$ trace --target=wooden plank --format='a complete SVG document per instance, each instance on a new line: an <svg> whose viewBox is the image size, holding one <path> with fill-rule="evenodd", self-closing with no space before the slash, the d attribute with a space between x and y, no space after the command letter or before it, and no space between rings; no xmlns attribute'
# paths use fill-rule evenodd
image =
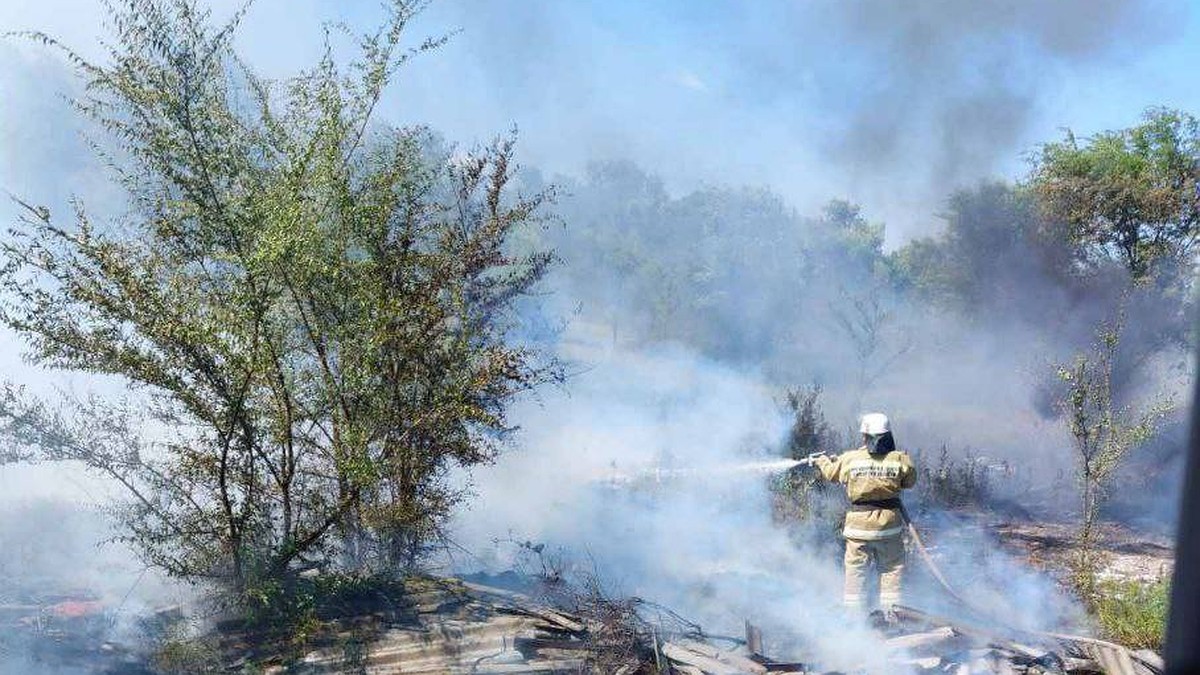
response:
<svg viewBox="0 0 1200 675"><path fill-rule="evenodd" d="M507 599L524 608L536 608L544 611L548 611L568 621L581 622L582 618L561 610L547 608L540 605L532 598L526 594L464 581L457 581L465 588L480 594L489 595Z"/></svg>
<svg viewBox="0 0 1200 675"><path fill-rule="evenodd" d="M720 649L708 643L687 639L674 640L673 644L693 652L712 658L716 658L721 653Z"/></svg>
<svg viewBox="0 0 1200 675"><path fill-rule="evenodd" d="M587 650L591 647L587 642L571 639L551 639L536 637L531 637L515 636L513 639L514 648L523 651L527 651L535 652L541 649L574 650Z"/></svg>
<svg viewBox="0 0 1200 675"><path fill-rule="evenodd" d="M996 640L995 642L1004 649L1015 653L1034 661L1039 661L1051 655L1050 651L1045 649L1022 644L1008 640Z"/></svg>
<svg viewBox="0 0 1200 675"><path fill-rule="evenodd" d="M738 675L743 672L736 667L711 657L696 652L674 643L664 643L662 647L663 654L672 661L683 665L697 668L701 671L713 675ZM767 669L763 668L760 672L765 673Z"/></svg>
<svg viewBox="0 0 1200 675"><path fill-rule="evenodd" d="M798 662L773 662L769 661L763 664L769 669L767 671L768 675L775 675L781 673L808 673L807 664Z"/></svg>
<svg viewBox="0 0 1200 675"><path fill-rule="evenodd" d="M518 592L456 579L450 582L455 585L460 585L464 588L477 593L504 598L525 604L532 603L533 599L529 596Z"/></svg>
<svg viewBox="0 0 1200 675"><path fill-rule="evenodd" d="M747 657L737 654L729 652L722 652L716 658L722 662L734 666L739 672L761 674L767 672L767 667Z"/></svg>
<svg viewBox="0 0 1200 675"><path fill-rule="evenodd" d="M582 660L551 660L525 663L503 664L494 664L482 663L463 666L456 666L450 670L441 672L453 675L520 675L534 673L547 673L578 672L586 662ZM429 675L440 671L428 670Z"/></svg>
<svg viewBox="0 0 1200 675"><path fill-rule="evenodd" d="M936 656L919 658L894 660L890 662L901 666L905 666L909 669L916 668L923 670L930 670L938 667L942 665L942 659Z"/></svg>
<svg viewBox="0 0 1200 675"><path fill-rule="evenodd" d="M937 645L941 645L959 636L959 633L949 626L942 626L926 632L897 636L884 641L889 650L908 650Z"/></svg>
<svg viewBox="0 0 1200 675"><path fill-rule="evenodd" d="M1133 657L1139 660L1144 664L1155 670L1160 672L1165 671L1165 663L1160 654L1148 649L1141 649L1133 652Z"/></svg>
<svg viewBox="0 0 1200 675"><path fill-rule="evenodd" d="M512 606L510 607L498 607L497 610L506 613L523 615L541 619L554 626L573 634L581 634L587 631L582 623L574 621L555 611L547 608L522 606Z"/></svg>
<svg viewBox="0 0 1200 675"><path fill-rule="evenodd" d="M1016 642L996 635L994 630L989 630L958 621L951 621L904 606L896 606L892 608L902 619L922 622L935 623L952 627L956 631L964 635L985 641L994 648L1015 653L1034 661L1040 661L1053 653L1049 650ZM1027 638L1032 637L1047 639L1053 642L1062 639L1072 639L1071 636L1061 636L1056 634L1027 631L1017 631ZM1112 646L1110 642L1101 644ZM1093 643L1098 641L1088 640Z"/></svg>
<svg viewBox="0 0 1200 675"><path fill-rule="evenodd" d="M748 673L765 673L768 669L758 662L742 655L722 650L712 645L692 640L678 640L675 644L689 650L735 667L741 672Z"/></svg>
<svg viewBox="0 0 1200 675"><path fill-rule="evenodd" d="M1103 672L1099 663L1092 659L1085 659L1070 657L1060 657L1063 664L1063 670L1068 673L1101 673Z"/></svg>

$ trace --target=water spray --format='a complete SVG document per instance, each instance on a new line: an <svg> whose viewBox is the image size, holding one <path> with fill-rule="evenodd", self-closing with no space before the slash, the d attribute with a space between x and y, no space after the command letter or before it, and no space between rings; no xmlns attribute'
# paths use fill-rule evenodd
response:
<svg viewBox="0 0 1200 675"><path fill-rule="evenodd" d="M685 468L672 468L654 467L631 473L624 473L616 470L602 481L614 487L619 487L644 483L661 483L667 481L722 476L751 475L768 475L786 472L797 467L815 465L819 457L825 457L826 453L813 453L801 459L788 458L756 461L734 464L725 464Z"/></svg>

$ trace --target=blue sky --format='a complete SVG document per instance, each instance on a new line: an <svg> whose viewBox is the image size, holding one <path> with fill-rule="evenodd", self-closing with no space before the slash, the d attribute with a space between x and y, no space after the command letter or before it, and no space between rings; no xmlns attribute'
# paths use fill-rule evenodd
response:
<svg viewBox="0 0 1200 675"><path fill-rule="evenodd" d="M675 192L706 185L767 185L805 213L832 197L860 201L870 218L888 223L891 246L936 227L936 213L949 190L991 176L1020 176L1026 153L1067 126L1082 134L1133 124L1148 105L1168 105L1200 114L1200 7L1192 2L1112 0L962 2L958 0L776 0L757 2L669 1L442 0L433 2L412 27L412 39L459 30L446 46L411 63L387 98L382 118L404 123L428 122L451 140L471 144L518 126L522 161L552 174L579 174L590 160L629 159L660 175ZM64 166L79 166L69 123L53 92L66 86L53 56L32 46L10 44L0 47L0 136L4 141L0 185L25 194L46 184L62 191ZM257 0L243 25L242 50L267 74L283 76L311 62L319 50L320 22L332 18L366 30L381 16L377 0ZM103 12L90 0L8 0L0 6L0 29L44 29L89 54L98 54ZM82 171L72 186L100 188L96 175ZM215 16L229 15L235 2L211 0Z"/></svg>

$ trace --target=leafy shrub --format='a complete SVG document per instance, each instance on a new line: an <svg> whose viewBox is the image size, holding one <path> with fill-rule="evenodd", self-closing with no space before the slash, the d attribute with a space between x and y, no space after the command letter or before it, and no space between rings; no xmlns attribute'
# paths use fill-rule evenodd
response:
<svg viewBox="0 0 1200 675"><path fill-rule="evenodd" d="M1138 580L1105 580L1097 582L1091 609L1105 638L1131 648L1161 650L1164 639L1170 592L1169 579L1161 578L1150 582Z"/></svg>
<svg viewBox="0 0 1200 675"><path fill-rule="evenodd" d="M150 659L155 670L166 675L196 675L222 672L219 650L211 641L177 635L162 642Z"/></svg>

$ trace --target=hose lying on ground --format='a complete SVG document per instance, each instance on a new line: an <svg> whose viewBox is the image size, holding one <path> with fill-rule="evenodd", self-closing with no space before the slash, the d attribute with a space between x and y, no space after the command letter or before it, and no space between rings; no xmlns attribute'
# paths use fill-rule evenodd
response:
<svg viewBox="0 0 1200 675"><path fill-rule="evenodd" d="M927 569L942 588L951 598L966 608L983 616L988 616L986 612L982 612L959 594L955 590L946 579L925 546L915 525L913 520L905 507L901 504L900 512L912 542Z"/></svg>
<svg viewBox="0 0 1200 675"><path fill-rule="evenodd" d="M1078 647L1086 646L1093 648L1082 650L1090 653L1096 649L1111 652L1120 666L1120 671L1124 673L1133 673L1132 661L1136 661L1154 672L1160 672L1160 664L1151 663L1145 658L1118 644L1094 638L1016 628L1002 621L996 620L991 613L981 609L962 596L950 585L924 544L912 518L905 507L901 504L900 511L911 540L926 568L946 594L965 609L989 622L1014 633L1062 642L1074 643Z"/></svg>

